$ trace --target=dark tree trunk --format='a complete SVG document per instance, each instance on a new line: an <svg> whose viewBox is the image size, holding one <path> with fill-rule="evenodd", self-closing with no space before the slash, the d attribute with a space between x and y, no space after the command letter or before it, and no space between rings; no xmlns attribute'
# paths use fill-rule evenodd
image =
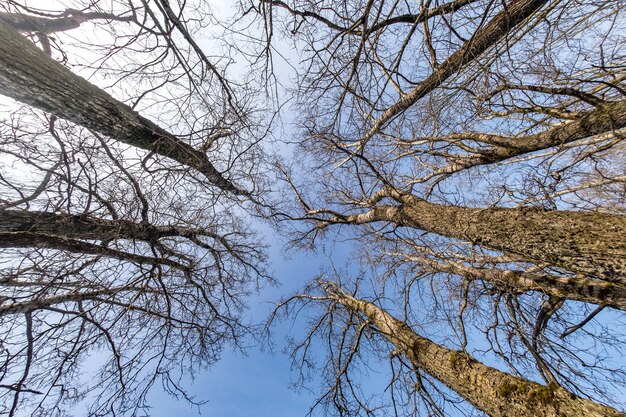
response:
<svg viewBox="0 0 626 417"><path fill-rule="evenodd" d="M98 256L132 262L140 264L160 265L167 266L180 270L186 273L191 272L189 267L171 259L163 257L154 257L141 255L126 251L115 249L85 241L62 236L47 234L18 231L16 232L0 232L0 248L9 248L48 249L65 251L73 253Z"/></svg>
<svg viewBox="0 0 626 417"><path fill-rule="evenodd" d="M228 243L218 235L206 230L168 226L157 226L145 223L135 223L130 221L101 219L90 216L69 215L60 213L34 212L15 210L0 210L0 248L33 248L63 250L75 253L81 253L147 264L164 265L187 272L189 267L169 258L140 255L124 250L114 249L104 244L117 240L141 241L150 244L155 243L158 239L177 236L191 239L198 244L202 243L197 239L201 236L208 236L228 248Z"/></svg>
<svg viewBox="0 0 626 417"><path fill-rule="evenodd" d="M36 212L21 210L0 210L0 232L4 233L11 232L26 232L57 235L75 239L108 241L120 239L151 241L170 236L196 236L209 233L208 231L189 228L180 228L172 226L157 226L147 223L138 223L126 220L109 220L86 215L71 215L62 213Z"/></svg>
<svg viewBox="0 0 626 417"><path fill-rule="evenodd" d="M104 91L78 76L48 56L7 24L0 18L0 93L19 101L73 122L130 145L150 151L177 161L200 172L213 184L226 191L236 194L245 194L218 171L203 152L195 149L133 110Z"/></svg>

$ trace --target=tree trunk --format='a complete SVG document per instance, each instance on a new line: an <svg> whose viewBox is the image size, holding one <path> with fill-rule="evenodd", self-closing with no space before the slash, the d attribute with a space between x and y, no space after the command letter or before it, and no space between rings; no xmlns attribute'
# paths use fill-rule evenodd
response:
<svg viewBox="0 0 626 417"><path fill-rule="evenodd" d="M501 162L517 156L567 144L582 139L601 134L612 132L626 127L626 100L621 100L598 105L594 110L590 111L579 118L532 135L516 137L509 137L478 133L462 134L453 135L457 140L465 138L492 145L491 148L483 150L483 155L470 158L465 161L452 164L436 172L442 174L451 173L481 165L486 165Z"/></svg>
<svg viewBox="0 0 626 417"><path fill-rule="evenodd" d="M36 212L21 210L0 210L0 233L15 232L26 232L57 235L75 239L108 241L120 239L151 241L166 237L179 236L184 237L208 235L216 239L216 236L205 230L189 228L182 228L171 226L157 226L147 223L138 223L126 220L112 220L96 218L92 216L82 215L71 215L62 213Z"/></svg>
<svg viewBox="0 0 626 417"><path fill-rule="evenodd" d="M515 27L541 8L549 0L513 0L504 6L503 10L496 15L487 23L476 31L466 43L449 57L429 76L408 93L403 95L401 99L386 110L377 120L375 124L359 142L359 147L363 148L368 141L383 128L386 123L441 85L451 76L456 73L502 39Z"/></svg>
<svg viewBox="0 0 626 417"><path fill-rule="evenodd" d="M476 268L450 261L438 262L430 259L418 257L418 258L409 257L409 259L437 272L447 272L462 276L470 280L479 280L487 282L498 288L520 292L537 291L555 297L601 305L609 306L617 309L626 310L626 287L621 284L587 279L580 277L571 277L532 273L519 270L503 270L495 268Z"/></svg>
<svg viewBox="0 0 626 417"><path fill-rule="evenodd" d="M175 160L200 172L213 184L223 190L236 194L245 194L218 171L203 152L197 150L142 116L104 91L78 76L48 56L25 38L0 19L0 93L14 99L63 118L135 147L141 148Z"/></svg>
<svg viewBox="0 0 626 417"><path fill-rule="evenodd" d="M114 249L104 246L64 236L40 233L35 233L23 231L17 231L15 232L0 232L0 248L30 248L49 249L65 251L80 254L99 256L142 264L157 265L163 265L189 273L191 268L176 261L165 257L155 257L140 255L122 250Z"/></svg>
<svg viewBox="0 0 626 417"><path fill-rule="evenodd" d="M81 21L72 16L65 16L57 18L45 18L37 16L12 13L0 12L0 20L5 22L18 31L31 32L38 32L47 34L62 31L69 30L80 27Z"/></svg>
<svg viewBox="0 0 626 417"><path fill-rule="evenodd" d="M411 227L453 238L468 240L484 247L516 255L533 262L550 264L583 275L626 285L626 216L594 212L563 211L559 210L549 211L536 208L522 208L516 209L492 207L484 208L471 208L430 203L411 195L391 190L388 195L400 203L399 205L380 205L365 213L333 219L343 223L366 223L378 221L389 221L401 226Z"/></svg>
<svg viewBox="0 0 626 417"><path fill-rule="evenodd" d="M67 9L62 16L54 18L48 18L32 15L17 13L0 12L0 20L5 22L18 31L27 32L35 32L45 34L69 30L77 28L83 23L90 20L101 19L110 21L112 20L124 22L130 22L134 20L134 16L121 17L110 13L98 12L89 12L85 13L74 9Z"/></svg>
<svg viewBox="0 0 626 417"><path fill-rule="evenodd" d="M130 221L101 219L90 216L71 215L62 213L34 212L15 210L0 210L0 248L33 248L52 249L101 256L144 264L165 265L188 273L189 267L169 258L146 256L93 243L93 241L108 242L118 240L142 241L150 244L162 238L179 236L190 239L197 245L210 246L197 239L202 236L209 237L230 251L230 246L226 239L207 230L172 226L157 226L145 223L137 223Z"/></svg>
<svg viewBox="0 0 626 417"><path fill-rule="evenodd" d="M579 397L555 385L545 386L498 370L487 366L470 357L466 353L449 349L417 334L405 323L396 319L384 310L369 302L352 297L332 284L327 284L326 290L329 296L347 309L362 314L417 368L429 374L456 392L476 407L492 417L622 417L626 415L614 409Z"/></svg>

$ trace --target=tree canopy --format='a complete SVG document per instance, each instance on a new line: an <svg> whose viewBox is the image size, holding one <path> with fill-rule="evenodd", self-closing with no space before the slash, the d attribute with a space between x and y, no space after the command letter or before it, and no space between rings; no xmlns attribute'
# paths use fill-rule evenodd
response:
<svg viewBox="0 0 626 417"><path fill-rule="evenodd" d="M224 347L248 345L251 334L272 338L272 325L282 318L302 323L288 348L299 374L296 384L319 384L310 412L344 416L424 415L555 416L622 416L625 384L623 314L626 307L626 38L625 1L603 0L241 0L229 9L212 2L163 0L55 1L45 5L11 0L0 6L0 92L3 96L0 124L0 411L9 415L62 416L77 404L88 404L88 415L142 415L150 406L147 396L155 383L193 403L184 386L198 370L217 361ZM352 252L345 264L303 273L301 291L280 301L269 318L243 319L258 287L288 278L274 275L266 249L281 240L293 251L317 250L348 242ZM386 390L377 393L364 377L373 368L389 378ZM83 384L85 368L97 366L96 377ZM323 379L306 379L307 369Z"/></svg>

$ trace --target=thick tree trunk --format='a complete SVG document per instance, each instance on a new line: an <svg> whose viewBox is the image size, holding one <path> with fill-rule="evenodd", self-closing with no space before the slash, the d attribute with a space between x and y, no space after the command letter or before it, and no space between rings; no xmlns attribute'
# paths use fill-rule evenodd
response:
<svg viewBox="0 0 626 417"><path fill-rule="evenodd" d="M52 249L94 255L146 264L165 265L188 273L189 267L166 257L145 256L93 243L94 241L107 242L118 240L142 241L149 244L163 238L176 236L191 239L197 244L205 244L197 239L202 236L207 236L219 242L220 245L230 250L228 242L222 237L207 230L169 226L157 226L145 223L137 223L130 221L101 219L90 216L69 215L61 213L33 212L17 210L0 210L0 248L31 248Z"/></svg>
<svg viewBox="0 0 626 417"><path fill-rule="evenodd" d="M72 215L60 213L36 212L21 210L0 210L0 233L19 232L26 232L48 234L77 239L107 241L122 239L151 241L166 237L178 236L185 237L196 237L200 235L208 235L215 236L204 230L188 228L179 228L172 226L157 226L147 223L138 223L126 220L112 220L96 218L92 216L82 215Z"/></svg>
<svg viewBox="0 0 626 417"><path fill-rule="evenodd" d="M245 194L218 171L203 152L197 150L142 116L104 91L78 76L48 56L7 24L0 18L0 93L14 99L58 116L130 145L144 149L172 159L199 171L213 184L226 191L236 194Z"/></svg>
<svg viewBox="0 0 626 417"><path fill-rule="evenodd" d="M562 388L555 385L545 386L489 367L479 362L462 352L449 349L417 334L405 323L396 319L384 310L369 302L352 297L333 285L329 283L326 289L329 296L347 309L362 314L417 368L437 379L482 411L493 417L622 417L626 415L614 409L576 396Z"/></svg>
<svg viewBox="0 0 626 417"><path fill-rule="evenodd" d="M408 258L438 272L447 272L462 276L470 280L479 280L487 282L498 288L519 292L537 291L555 297L601 305L609 306L617 309L626 310L626 286L616 283L587 279L579 277L568 277L533 273L517 270L503 270L495 268L476 268L453 262L439 262L424 258Z"/></svg>
<svg viewBox="0 0 626 417"><path fill-rule="evenodd" d="M416 228L448 237L467 240L484 247L516 255L533 262L546 263L583 275L626 285L626 216L592 212L562 211L558 210L548 211L536 208L526 208L514 209L493 207L483 208L471 208L430 203L408 194L399 193L393 189L388 195L398 201L400 205L380 205L362 214L333 219L338 222L361 223L388 221L398 225Z"/></svg>

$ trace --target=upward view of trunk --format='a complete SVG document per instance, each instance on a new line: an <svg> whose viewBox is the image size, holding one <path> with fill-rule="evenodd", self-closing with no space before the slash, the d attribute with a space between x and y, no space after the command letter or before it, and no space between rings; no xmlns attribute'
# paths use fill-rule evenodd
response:
<svg viewBox="0 0 626 417"><path fill-rule="evenodd" d="M380 131L386 123L441 85L449 78L501 40L515 27L541 8L549 0L513 0L506 4L503 10L496 15L486 24L475 32L468 41L448 58L429 76L384 112L374 125L360 141L359 147L363 147L367 141Z"/></svg>
<svg viewBox="0 0 626 417"><path fill-rule="evenodd" d="M204 175L208 181L223 190L235 194L245 194L218 171L204 153L192 147L136 112L101 89L75 74L48 56L7 24L4 20L0 19L0 93L19 101L73 122L130 145L153 152L195 169Z"/></svg>
<svg viewBox="0 0 626 417"><path fill-rule="evenodd" d="M451 273L462 276L470 280L482 280L502 289L522 292L537 291L554 297L608 306L626 311L626 286L616 283L597 280L592 280L579 277L570 277L533 273L517 270L503 270L495 268L474 268L454 262L439 262L424 258L415 258L409 257L409 259L435 271Z"/></svg>
<svg viewBox="0 0 626 417"><path fill-rule="evenodd" d="M164 257L145 256L122 250L112 249L108 247L69 237L60 235L54 235L19 231L19 232L0 233L0 248L27 248L50 249L70 252L78 254L100 256L107 258L133 262L138 264L163 265L180 270L186 273L190 271L190 268L174 260Z"/></svg>
<svg viewBox="0 0 626 417"><path fill-rule="evenodd" d="M352 297L332 284L327 284L326 291L330 297L347 309L365 316L384 336L403 355L417 368L437 379L482 411L493 417L624 417L625 414L611 408L576 396L562 388L555 385L546 386L503 372L480 363L463 352L453 350L437 344L413 331L407 324L395 318L382 309L369 302Z"/></svg>
<svg viewBox="0 0 626 417"><path fill-rule="evenodd" d="M490 163L502 161L526 153L533 152L568 143L581 139L596 135L613 131L626 127L626 99L607 103L600 105L595 109L583 115L578 119L557 126L540 133L528 136L516 138L511 138L492 136L492 140L486 139L487 144L492 142L495 146L492 152L484 157L485 161Z"/></svg>
<svg viewBox="0 0 626 417"><path fill-rule="evenodd" d="M437 174L449 174L476 166L498 163L521 155L559 146L596 135L609 133L626 127L626 100L603 103L593 110L584 114L579 118L532 135L516 137L507 137L489 134L474 133L453 135L452 140L463 139L468 139L491 145L488 149L483 149L483 154L460 162L453 163L436 171Z"/></svg>
<svg viewBox="0 0 626 417"><path fill-rule="evenodd" d="M147 223L138 223L126 220L111 220L98 218L91 216L72 215L61 213L37 212L21 210L0 210L0 234L23 232L36 233L61 236L78 239L107 241L121 239L150 241L165 237L180 236L184 237L210 234L210 231L188 228L179 228L171 226L157 226Z"/></svg>
<svg viewBox="0 0 626 417"><path fill-rule="evenodd" d="M484 247L520 256L531 261L545 263L587 276L626 285L626 216L592 212L562 211L558 210L550 211L534 208L513 209L492 207L484 208L471 208L430 203L408 194L401 194L394 191L392 196L400 205L380 205L365 213L341 218L342 222L364 223L378 221L389 221L398 225L416 228L448 237L467 240Z"/></svg>

